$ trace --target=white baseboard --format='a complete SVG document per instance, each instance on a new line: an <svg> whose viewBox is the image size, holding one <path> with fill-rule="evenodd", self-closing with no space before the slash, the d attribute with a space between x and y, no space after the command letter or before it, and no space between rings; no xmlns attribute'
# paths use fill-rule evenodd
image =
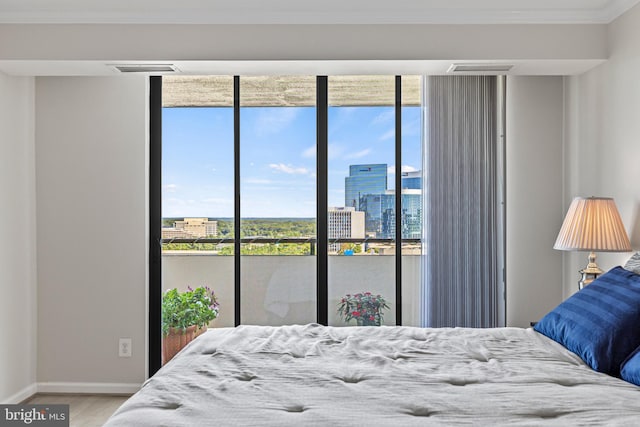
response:
<svg viewBox="0 0 640 427"><path fill-rule="evenodd" d="M0 400L0 404L18 404L38 393L56 393L79 394L124 394L126 395L133 394L140 389L141 384L135 383L96 383L64 382L46 382L42 383L34 383L26 387L8 398Z"/></svg>
<svg viewBox="0 0 640 427"><path fill-rule="evenodd" d="M42 393L67 393L90 394L132 394L140 390L141 384L135 383L95 383L73 382L43 382L37 384L37 392Z"/></svg>
<svg viewBox="0 0 640 427"><path fill-rule="evenodd" d="M32 396L37 392L37 384L33 383L15 394L2 401L3 404L18 404Z"/></svg>

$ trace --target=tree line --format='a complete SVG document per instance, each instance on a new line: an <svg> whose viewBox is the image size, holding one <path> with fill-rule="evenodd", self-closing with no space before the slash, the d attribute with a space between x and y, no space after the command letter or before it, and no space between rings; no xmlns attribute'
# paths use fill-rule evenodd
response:
<svg viewBox="0 0 640 427"><path fill-rule="evenodd" d="M269 238L273 239L288 238L314 238L316 234L316 224L315 219L299 218L252 218L241 220L240 238ZM312 250L311 243L300 244L290 243L273 243L257 244L251 243L241 245L241 255L310 255ZM164 243L163 250L191 250L214 251L219 255L233 255L235 247L231 244L193 243ZM217 235L207 237L214 238L234 238L234 222L230 219L211 219L217 221ZM183 218L164 218L162 226L172 226L175 221Z"/></svg>

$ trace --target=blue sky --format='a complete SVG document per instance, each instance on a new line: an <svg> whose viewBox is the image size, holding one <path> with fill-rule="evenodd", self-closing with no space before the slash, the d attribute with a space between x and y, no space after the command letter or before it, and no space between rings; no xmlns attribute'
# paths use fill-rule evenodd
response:
<svg viewBox="0 0 640 427"><path fill-rule="evenodd" d="M315 163L316 111L314 107L248 107L241 109L241 195L242 217L316 217L315 193L316 167ZM163 108L163 217L233 217L233 112L231 108ZM329 165L328 190L329 206L344 206L344 180L351 164L385 163L389 166L388 185L393 189L395 118L393 107L329 107ZM420 170L421 164L420 107L404 107L403 112L403 170Z"/></svg>

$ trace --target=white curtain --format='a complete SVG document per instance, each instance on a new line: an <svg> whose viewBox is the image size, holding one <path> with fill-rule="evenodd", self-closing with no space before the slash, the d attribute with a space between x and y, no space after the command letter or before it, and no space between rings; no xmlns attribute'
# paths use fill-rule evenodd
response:
<svg viewBox="0 0 640 427"><path fill-rule="evenodd" d="M504 326L504 233L502 185L503 174L502 159L503 79L493 76L430 76L425 79L425 95L424 200L424 229L425 253L423 258L422 325L430 327L489 327Z"/></svg>

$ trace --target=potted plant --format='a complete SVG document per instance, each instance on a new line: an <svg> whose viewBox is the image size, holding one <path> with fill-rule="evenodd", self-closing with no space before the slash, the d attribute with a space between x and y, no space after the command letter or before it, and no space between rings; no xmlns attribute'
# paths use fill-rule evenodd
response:
<svg viewBox="0 0 640 427"><path fill-rule="evenodd" d="M217 317L219 309L219 305L213 291L208 286L193 289L189 286L187 291L181 292L176 289L169 290L164 293L162 301L163 360L163 364L167 362L187 344L201 333L205 331L209 323Z"/></svg>
<svg viewBox="0 0 640 427"><path fill-rule="evenodd" d="M380 295L374 295L368 292L358 293L353 295L349 294L342 298L338 306L338 312L345 322L355 318L358 326L380 326L383 319L383 310L389 308L384 298Z"/></svg>

